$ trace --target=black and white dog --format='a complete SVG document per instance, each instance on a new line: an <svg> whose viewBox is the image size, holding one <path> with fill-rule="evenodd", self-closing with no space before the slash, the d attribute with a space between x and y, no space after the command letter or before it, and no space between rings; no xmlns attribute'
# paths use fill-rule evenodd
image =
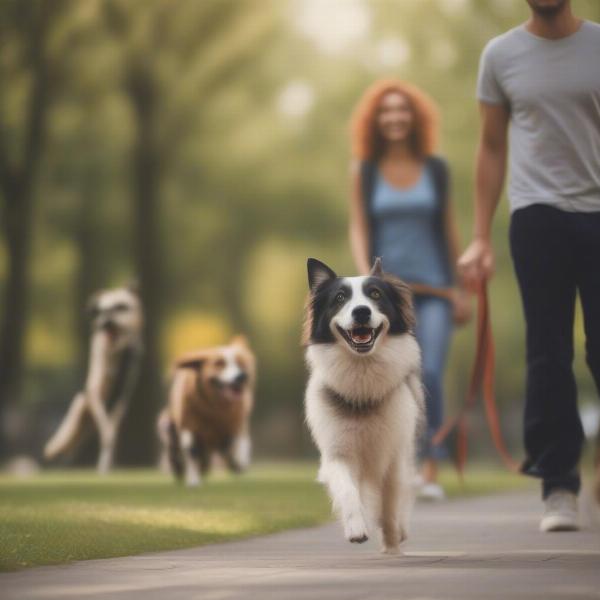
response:
<svg viewBox="0 0 600 600"><path fill-rule="evenodd" d="M423 396L420 373L420 352L412 331L414 323L410 289L398 279L382 272L381 263L378 258L369 276L340 278L325 264L315 259L308 259L309 299L306 310L304 340L310 375L305 397L307 422L321 454L319 481L326 484L335 510L342 519L346 540L361 543L368 539L370 529L375 525L381 527L384 553L398 553L398 545L407 537L408 522L413 500L414 460L417 430L423 410Z"/></svg>

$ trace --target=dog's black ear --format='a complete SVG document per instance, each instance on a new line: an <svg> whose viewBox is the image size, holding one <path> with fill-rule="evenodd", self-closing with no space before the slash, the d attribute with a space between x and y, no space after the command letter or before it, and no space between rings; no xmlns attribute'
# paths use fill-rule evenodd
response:
<svg viewBox="0 0 600 600"><path fill-rule="evenodd" d="M378 277L382 277L383 275L383 270L381 257L376 257L374 263L370 272L370 276Z"/></svg>
<svg viewBox="0 0 600 600"><path fill-rule="evenodd" d="M324 282L337 278L336 273L325 264L317 259L312 258L308 258L307 263L308 277L309 287L313 292Z"/></svg>
<svg viewBox="0 0 600 600"><path fill-rule="evenodd" d="M132 279L130 280L129 280L125 287L127 290L135 295L139 298L141 294L139 281L136 279Z"/></svg>

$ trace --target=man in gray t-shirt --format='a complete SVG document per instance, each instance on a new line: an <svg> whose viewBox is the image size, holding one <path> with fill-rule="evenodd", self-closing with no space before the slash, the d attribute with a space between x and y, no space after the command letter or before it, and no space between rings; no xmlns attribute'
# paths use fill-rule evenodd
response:
<svg viewBox="0 0 600 600"><path fill-rule="evenodd" d="M507 134L510 127L510 163L511 251L522 299L527 329L527 382L524 431L527 457L521 470L541 479L546 509L540 525L543 532L578 528L576 497L580 489L579 462L584 437L577 408L576 387L572 370L573 346L573 318L577 291L580 297L584 316L587 362L600 391L600 25L576 18L571 11L570 0L527 0L532 12L528 22L490 41L482 53L477 89L482 122L480 145L477 153L474 239L459 261L459 271L474 290L492 275L494 258L490 240L491 223L503 186L508 145ZM597 492L600 500L600 477Z"/></svg>
<svg viewBox="0 0 600 600"><path fill-rule="evenodd" d="M512 211L537 203L548 204L565 211L586 212L600 211L600 25L584 21L573 34L557 39L547 39L530 32L524 24L490 41L482 53L477 90L478 99L485 104L505 106L510 113L510 182L508 190Z"/></svg>

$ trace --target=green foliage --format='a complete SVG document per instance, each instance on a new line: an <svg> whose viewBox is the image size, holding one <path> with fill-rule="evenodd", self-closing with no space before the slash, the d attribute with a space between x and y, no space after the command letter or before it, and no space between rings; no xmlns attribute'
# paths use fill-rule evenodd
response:
<svg viewBox="0 0 600 600"><path fill-rule="evenodd" d="M299 25L311 2L235 0L90 0L68 3L51 37L55 93L35 221L32 318L28 335L30 404L47 404L46 385L34 375L41 369L66 382L83 353L76 340L84 328L80 320L85 293L94 288L119 284L135 276L131 240L131 154L137 123L126 93L148 73L159 114L152 134L159 150L160 188L160 233L165 256L163 355L165 366L182 345L227 338L236 329L248 332L260 359L256 427L265 434L256 443L270 448L268 434L292 416L287 452L301 452L307 443L302 428L303 361L299 343L307 255L322 258L346 274L354 271L347 243L348 118L362 90L376 78L390 75L411 80L426 89L439 104L442 117L442 151L452 165L454 198L464 243L471 232L472 167L479 123L474 92L479 55L487 40L526 19L525 0L479 2L474 0L375 0L363 3L371 27L334 53L318 41L330 41L338 29L336 19L312 36ZM499 269L491 288L498 361L497 394L505 409L520 412L524 373L523 322L507 244L508 213L506 203L499 209L494 230ZM17 149L27 78L18 70L18 38L9 34L3 38L0 110ZM456 334L447 378L450 412L464 394L473 348L473 329L467 328ZM292 83L308 94L307 111L286 107L282 99ZM596 0L574 1L576 13L598 21L600 13ZM595 391L580 356L575 364L582 394L590 397ZM4 254L0 248L0 286L5 279ZM4 2L0 11L15 10L16 2ZM577 340L581 348L581 328L578 321ZM184 335L181 323L193 323ZM63 389L65 401L75 390Z"/></svg>

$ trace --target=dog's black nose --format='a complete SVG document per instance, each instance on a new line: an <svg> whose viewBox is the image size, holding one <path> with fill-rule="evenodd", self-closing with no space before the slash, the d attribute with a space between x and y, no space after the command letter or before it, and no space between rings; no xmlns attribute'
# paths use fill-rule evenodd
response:
<svg viewBox="0 0 600 600"><path fill-rule="evenodd" d="M367 306L356 306L352 311L352 315L356 323L363 325L367 323L370 319L371 315L371 309Z"/></svg>
<svg viewBox="0 0 600 600"><path fill-rule="evenodd" d="M234 385L241 385L246 382L247 378L248 380L248 375L244 372L242 372L236 376L234 380Z"/></svg>

